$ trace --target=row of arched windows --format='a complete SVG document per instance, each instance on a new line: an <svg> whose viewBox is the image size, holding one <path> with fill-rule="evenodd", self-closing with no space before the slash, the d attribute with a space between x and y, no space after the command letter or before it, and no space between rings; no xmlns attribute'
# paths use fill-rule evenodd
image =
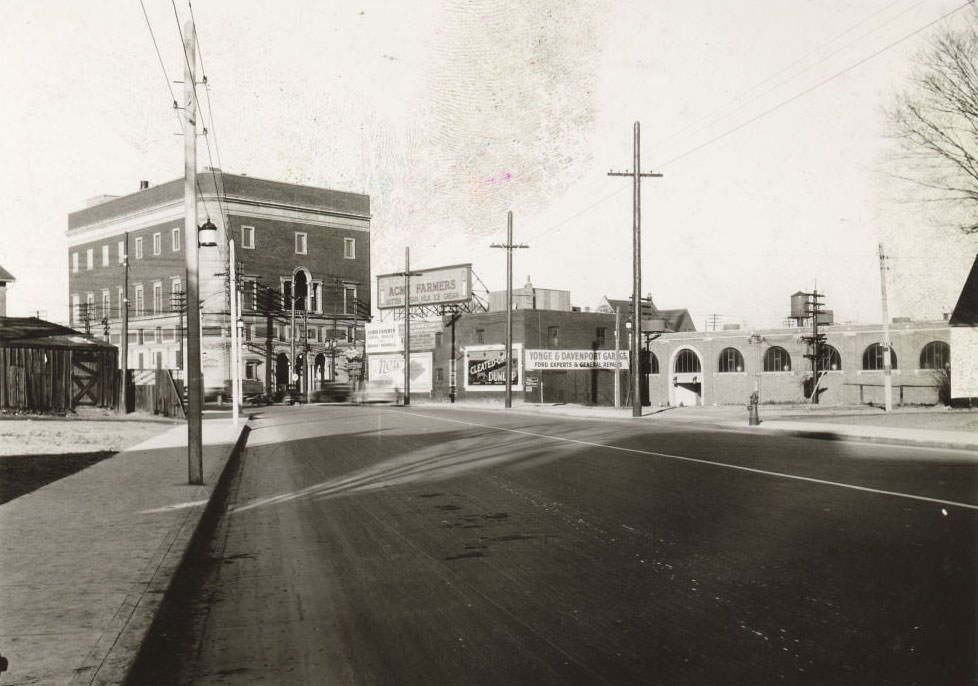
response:
<svg viewBox="0 0 978 686"><path fill-rule="evenodd" d="M932 341L923 347L920 354L918 368L939 370L948 367L950 363L950 349L948 343L941 341ZM763 359L763 372L789 372L792 368L791 357L787 350L779 346L771 346L766 349ZM730 373L743 372L745 368L743 354L733 346L722 349L717 362L717 370L721 373ZM692 349L681 349L677 355L674 365L673 373L700 373L701 369L699 358ZM829 371L841 370L843 365L839 351L829 344L823 343L819 351L819 369ZM883 346L875 342L865 349L862 356L862 370L884 370ZM653 375L659 373L659 365L655 354L650 354L650 370ZM891 368L898 369L897 357L891 346L890 352Z"/></svg>

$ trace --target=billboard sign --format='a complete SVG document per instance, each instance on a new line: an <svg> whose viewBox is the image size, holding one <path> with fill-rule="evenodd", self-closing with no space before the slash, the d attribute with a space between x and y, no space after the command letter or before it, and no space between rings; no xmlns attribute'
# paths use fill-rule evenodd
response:
<svg viewBox="0 0 978 686"><path fill-rule="evenodd" d="M471 264L466 264L417 271L410 279L410 305L434 305L469 301L471 297ZM377 276L377 309L403 308L405 304L404 291L405 277L396 273Z"/></svg>
<svg viewBox="0 0 978 686"><path fill-rule="evenodd" d="M483 390L498 390L505 391L506 373L505 346L501 345L471 346L465 350L464 368L465 372L465 389L474 391ZM512 390L520 390L522 374L521 353L521 346L514 344L511 364L512 376L510 382Z"/></svg>
<svg viewBox="0 0 978 686"><path fill-rule="evenodd" d="M366 352L371 353L403 351L404 321L396 322L373 322L365 324L366 338ZM434 350L436 342L436 334L441 333L445 327L440 319L434 320L412 320L410 330L412 351Z"/></svg>
<svg viewBox="0 0 978 686"><path fill-rule="evenodd" d="M403 355L381 355L374 354L368 355L369 373L369 379L390 379L395 388L402 389L404 384L404 362ZM432 352L422 352L410 354L410 374L411 392L432 392Z"/></svg>
<svg viewBox="0 0 978 686"><path fill-rule="evenodd" d="M618 370L627 370L629 366L629 352L625 350L525 350L526 371L549 370L584 370L589 369Z"/></svg>

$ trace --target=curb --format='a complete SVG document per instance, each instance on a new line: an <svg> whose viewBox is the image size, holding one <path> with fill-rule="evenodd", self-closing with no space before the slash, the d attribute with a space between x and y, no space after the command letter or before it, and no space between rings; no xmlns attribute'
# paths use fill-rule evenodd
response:
<svg viewBox="0 0 978 686"><path fill-rule="evenodd" d="M220 471L216 482L207 497L207 504L189 509L185 518L158 548L147 566L152 571L150 581L138 591L128 594L110 624L84 663L93 667L76 669L73 677L68 683L72 686L87 684L102 686L118 686L125 683L169 589L172 581L191 547L196 543L205 522L213 518L226 494L251 430L247 423L243 427Z"/></svg>

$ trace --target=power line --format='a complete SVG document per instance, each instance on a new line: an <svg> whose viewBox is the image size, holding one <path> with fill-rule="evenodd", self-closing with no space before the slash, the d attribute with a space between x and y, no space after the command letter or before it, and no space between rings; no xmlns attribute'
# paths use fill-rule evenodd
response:
<svg viewBox="0 0 978 686"><path fill-rule="evenodd" d="M150 21L143 0L139 0L143 12L147 27L149 31L163 74L167 88L171 96L174 111L179 121L180 121L179 111L179 105L166 70L164 62Z"/></svg>
<svg viewBox="0 0 978 686"><path fill-rule="evenodd" d="M910 38L931 27L971 4L971 0L968 1L921 27L888 44L865 57L837 72L817 82L813 85L767 109L744 122L688 150L657 165L662 167L682 159L742 129L823 86L837 78L862 65Z"/></svg>
<svg viewBox="0 0 978 686"><path fill-rule="evenodd" d="M810 51L747 89L741 94L739 103L731 101L717 108L701 119L699 123L694 122L654 142L651 147L652 151L662 148L667 142L688 133L697 133L744 109L804 73L825 62L835 55L911 11L921 4L921 0L891 18L863 33L851 41L832 50L813 63L803 68L795 74L791 74L796 66L803 65L809 58L822 52L845 36L897 4L900 0L896 0L884 8L876 11L827 41L816 50ZM771 82L775 82L769 87L755 95L751 94ZM787 78L778 78L785 74Z"/></svg>
<svg viewBox="0 0 978 686"><path fill-rule="evenodd" d="M215 190L218 191L218 185L220 186L219 191L219 197L225 198L223 179L223 163L218 140L207 78L207 73L204 63L204 57L201 49L196 27L196 22L194 13L192 3L188 0L188 7L190 11L195 40L196 49L201 63L201 70L204 75L203 79L205 95L207 102L208 117L210 121L210 131L214 138L214 145L218 163L218 168L221 172L219 182L217 176L213 176L215 182ZM210 149L208 145L208 155L211 162L212 176L214 167L213 161L210 157Z"/></svg>
<svg viewBox="0 0 978 686"><path fill-rule="evenodd" d="M222 201L223 191L223 184L218 183L212 157L207 127L203 127L204 139L210 165L210 172L214 181L219 213L224 222L230 221ZM171 0L171 5L173 9L176 24L181 43L181 49L189 74L195 72L190 67L190 56L187 52L184 35L180 23L179 14L176 7L175 0ZM197 91L197 82L191 83L191 88L198 115L203 115L203 109ZM197 39L197 32L191 6L191 21L196 53L201 54ZM203 198L203 193L198 180L197 187L199 195ZM206 73L204 73L203 80L206 93ZM204 72L203 65L203 59L201 59L201 71ZM213 116L209 109L211 120L213 125Z"/></svg>
<svg viewBox="0 0 978 686"><path fill-rule="evenodd" d="M971 4L972 0L967 1L930 22L901 37L841 70L823 79L806 89L784 100L742 123L721 133L698 145L655 166L662 167L685 158L717 142L810 93L837 78L862 65L899 44L943 21ZM531 239L535 240L569 222L613 197L626 189L622 188L600 198L577 213L532 235Z"/></svg>

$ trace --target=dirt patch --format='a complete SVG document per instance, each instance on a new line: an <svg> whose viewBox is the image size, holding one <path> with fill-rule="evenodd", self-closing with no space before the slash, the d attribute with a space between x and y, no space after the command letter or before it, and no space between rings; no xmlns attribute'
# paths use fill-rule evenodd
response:
<svg viewBox="0 0 978 686"><path fill-rule="evenodd" d="M136 445L173 427L176 422L121 418L117 419L29 418L0 418L0 505L84 469L125 449Z"/></svg>
<svg viewBox="0 0 978 686"><path fill-rule="evenodd" d="M131 419L106 419L102 420L63 418L19 418L0 418L0 456L23 455L47 455L109 451L113 453L131 447L175 426L178 422Z"/></svg>

